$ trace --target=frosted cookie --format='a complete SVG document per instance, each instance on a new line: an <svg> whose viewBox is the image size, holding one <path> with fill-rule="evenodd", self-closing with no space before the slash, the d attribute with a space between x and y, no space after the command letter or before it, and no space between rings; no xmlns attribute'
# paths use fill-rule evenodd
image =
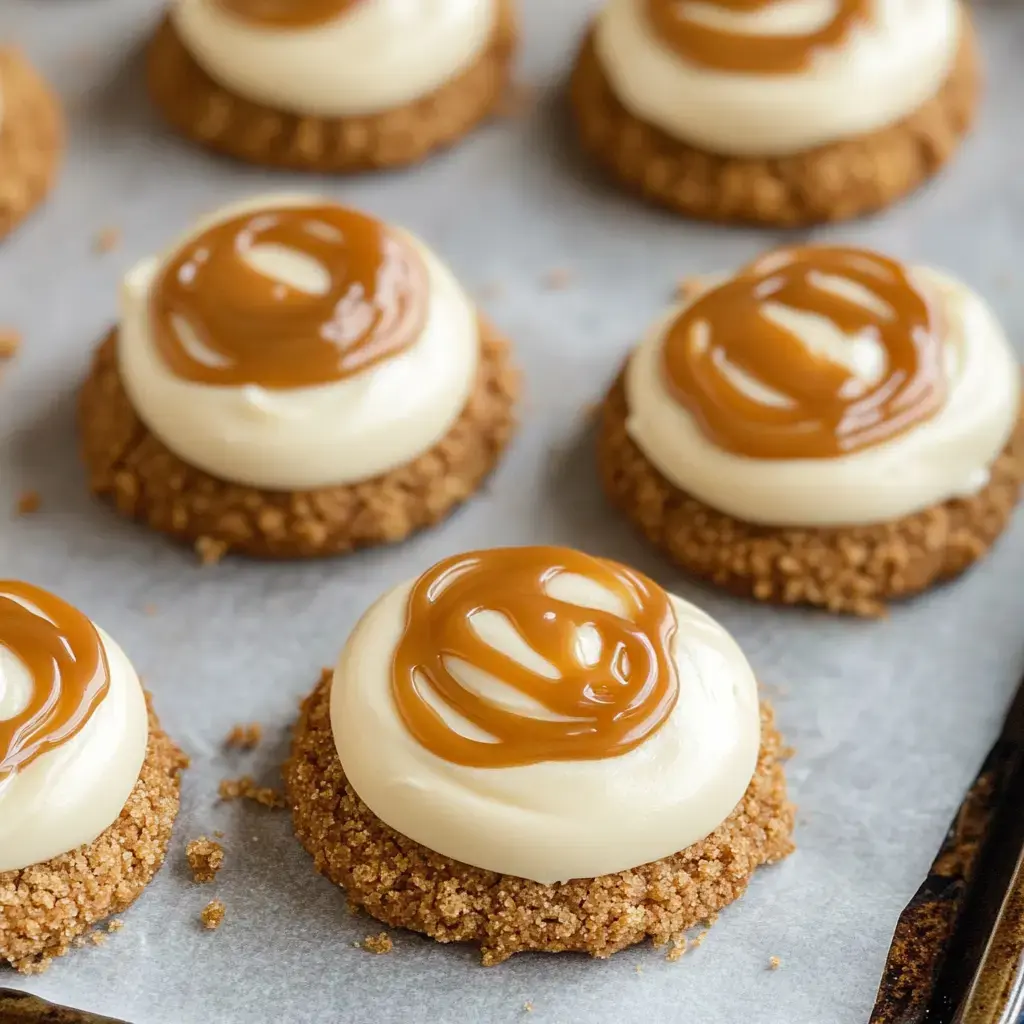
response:
<svg viewBox="0 0 1024 1024"><path fill-rule="evenodd" d="M62 157L64 142L63 120L58 99L17 48L0 46L0 240L11 231L42 202L53 186Z"/></svg>
<svg viewBox="0 0 1024 1024"><path fill-rule="evenodd" d="M125 514L215 555L231 550L253 555L290 558L325 555L402 539L415 529L435 523L475 491L496 463L512 431L517 380L505 342L483 321L450 271L423 243L397 228L319 198L264 197L223 209L198 225L161 257L146 259L129 272L122 287L120 325L99 349L80 398L80 433L91 489Z"/></svg>
<svg viewBox="0 0 1024 1024"><path fill-rule="evenodd" d="M703 612L626 567L564 548L537 547L485 551L452 557L386 594L368 610L347 641L338 663L303 704L284 775L296 833L322 873L347 890L349 901L389 925L418 930L439 941L477 942L488 965L525 950L582 951L602 958L648 937L665 943L741 896L757 866L780 860L792 850L793 809L787 800L780 739L769 706L760 704L753 671L731 637Z"/></svg>
<svg viewBox="0 0 1024 1024"><path fill-rule="evenodd" d="M1020 368L999 324L983 300L962 283L933 269L906 266L866 250L806 246L770 252L732 276L702 281L696 293L659 321L631 357L604 404L598 452L604 485L612 501L659 547L690 572L740 594L774 602L815 604L836 611L877 615L888 600L913 594L961 572L984 555L1008 523L1024 476L1024 436L1020 419Z"/></svg>
<svg viewBox="0 0 1024 1024"><path fill-rule="evenodd" d="M789 225L846 219L883 208L933 176L955 151L972 123L980 87L976 44L969 16L957 0L708 0L607 0L584 44L571 82L572 101L583 146L625 186L686 215L714 220Z"/></svg>
<svg viewBox="0 0 1024 1024"><path fill-rule="evenodd" d="M149 49L148 84L153 101L174 129L208 148L254 163L320 172L346 172L411 164L458 140L493 112L507 85L517 34L512 0L283 0L174 0Z"/></svg>
<svg viewBox="0 0 1024 1024"><path fill-rule="evenodd" d="M179 773L186 759L161 729L131 663L116 642L78 610L38 587L15 581L0 581L0 962L28 971L68 950L71 941L98 921L125 910L142 892L162 863L179 803Z"/></svg>

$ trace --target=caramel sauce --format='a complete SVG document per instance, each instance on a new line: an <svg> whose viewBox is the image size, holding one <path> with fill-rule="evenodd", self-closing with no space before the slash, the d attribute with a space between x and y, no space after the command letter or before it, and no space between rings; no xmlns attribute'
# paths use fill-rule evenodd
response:
<svg viewBox="0 0 1024 1024"><path fill-rule="evenodd" d="M417 581L410 596L404 633L394 655L392 686L397 708L408 730L423 747L449 763L481 768L500 768L560 760L599 760L624 754L638 747L663 725L677 703L679 684L670 648L677 626L668 594L653 581L617 563L556 547L528 547L484 551L456 556L439 563ZM505 616L522 640L559 672L560 678L551 679L483 642L471 623L471 616L486 609ZM563 720L532 717L496 703L464 687L448 668L454 658L484 671ZM628 611L628 619L607 611L582 607L550 596L545 586L563 572L584 576L619 598ZM429 688L435 700L494 738L494 742L471 739L454 730L424 698L419 687ZM581 627L596 630L602 643L595 664L584 664L577 646Z"/></svg>
<svg viewBox="0 0 1024 1024"><path fill-rule="evenodd" d="M254 384L269 389L287 389L325 384L351 377L407 348L420 337L427 315L429 288L426 266L411 244L371 217L330 204L251 211L219 223L186 244L170 261L154 285L151 312L155 344L163 360L177 377L198 383L228 386ZM324 294L312 294L260 272L248 261L260 246L287 250L316 262L328 276Z"/></svg>
<svg viewBox="0 0 1024 1024"><path fill-rule="evenodd" d="M685 0L645 0L648 16L657 34L677 55L700 67L726 72L761 74L784 74L802 71L809 67L818 52L839 46L846 40L858 23L866 22L872 17L872 0L834 0L835 10L831 18L817 30L793 34L760 34L736 32L699 21L686 11L689 5ZM779 0L701 0L702 4L736 15L753 14L766 10L777 4Z"/></svg>
<svg viewBox="0 0 1024 1024"><path fill-rule="evenodd" d="M307 28L322 24L339 16L363 0L218 0L219 6L230 14L254 24L271 28Z"/></svg>
<svg viewBox="0 0 1024 1024"><path fill-rule="evenodd" d="M88 618L61 599L37 587L17 581L0 581L0 643L25 665L32 679L30 698L26 707L12 718L0 721L0 785L39 757L72 739L87 723L109 690L109 668L98 632ZM22 601L29 602L34 608L26 608Z"/></svg>
<svg viewBox="0 0 1024 1024"><path fill-rule="evenodd" d="M834 247L796 247L767 254L691 303L669 328L664 347L664 364L669 388L676 400L693 415L704 434L725 451L758 459L833 458L888 441L935 415L946 399L943 335L929 304L897 262L864 250ZM764 304L769 302L827 319L846 335L859 334L877 341L884 349L885 365L879 379L869 382L825 355L813 352L796 334L765 317ZM782 405L760 400L723 369L728 365L784 398ZM867 305L825 286L829 277L844 279L872 300Z"/></svg>

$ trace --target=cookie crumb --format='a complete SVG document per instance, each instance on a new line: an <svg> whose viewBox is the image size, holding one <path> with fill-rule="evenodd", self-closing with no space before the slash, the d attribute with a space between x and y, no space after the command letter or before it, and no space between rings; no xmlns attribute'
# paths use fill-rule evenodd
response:
<svg viewBox="0 0 1024 1024"><path fill-rule="evenodd" d="M770 956L768 965L770 970L774 971L779 969L782 963L781 959L777 956Z"/></svg>
<svg viewBox="0 0 1024 1024"><path fill-rule="evenodd" d="M212 833L215 839L220 839L224 837L225 833L220 830L216 830Z"/></svg>
<svg viewBox="0 0 1024 1024"><path fill-rule="evenodd" d="M554 268L546 273L543 279L543 286L549 290L564 290L572 284L573 280L573 272L565 268Z"/></svg>
<svg viewBox="0 0 1024 1024"><path fill-rule="evenodd" d="M45 956L36 960L28 959L15 962L11 964L19 973L28 976L35 975L39 975L47 971L50 967L52 963L52 958Z"/></svg>
<svg viewBox="0 0 1024 1024"><path fill-rule="evenodd" d="M640 964L636 964L634 968L635 974L639 975L643 973L643 969Z"/></svg>
<svg viewBox="0 0 1024 1024"><path fill-rule="evenodd" d="M107 227L100 230L95 236L93 242L93 251L98 254L104 254L112 251L120 245L121 239L121 233L119 229L115 227Z"/></svg>
<svg viewBox="0 0 1024 1024"><path fill-rule="evenodd" d="M537 87L531 84L520 82L510 82L500 99L496 111L498 117L512 119L525 117L535 108L539 94Z"/></svg>
<svg viewBox="0 0 1024 1024"><path fill-rule="evenodd" d="M222 801L230 801L238 799L245 799L253 801L269 808L285 808L287 804L282 794L271 787L258 787L251 776L244 776L238 780L226 779L222 780L219 786L219 796Z"/></svg>
<svg viewBox="0 0 1024 1024"><path fill-rule="evenodd" d="M212 882L223 863L224 859L224 851L220 844L209 839L205 835L188 843L186 847L186 857L193 874L194 881L198 883Z"/></svg>
<svg viewBox="0 0 1024 1024"><path fill-rule="evenodd" d="M212 900L201 912L200 917L204 927L208 930L216 930L221 924L225 915L225 906L223 902L219 900Z"/></svg>
<svg viewBox="0 0 1024 1024"><path fill-rule="evenodd" d="M230 749L253 750L262 740L262 726L256 722L248 724L236 724L227 735L224 742L225 746Z"/></svg>
<svg viewBox="0 0 1024 1024"><path fill-rule="evenodd" d="M359 945L368 952L378 955L382 955L390 953L393 948L393 943L389 935L384 931L375 936L367 936Z"/></svg>
<svg viewBox="0 0 1024 1024"><path fill-rule="evenodd" d="M687 940L684 938L676 938L671 941L670 949L666 955L666 960L673 963L678 961L687 951L689 947Z"/></svg>
<svg viewBox="0 0 1024 1024"><path fill-rule="evenodd" d="M690 948L699 948L703 943L709 933L709 929L705 929L698 934L690 943Z"/></svg>
<svg viewBox="0 0 1024 1024"><path fill-rule="evenodd" d="M210 566L218 564L226 554L228 545L223 541L206 536L201 536L195 541L194 548L203 566Z"/></svg>
<svg viewBox="0 0 1024 1024"><path fill-rule="evenodd" d="M531 1014L534 1010L534 1006L532 1002L526 1001L523 1006L524 1011Z"/></svg>
<svg viewBox="0 0 1024 1024"><path fill-rule="evenodd" d="M94 931L89 934L89 940L93 945L98 947L105 945L108 940L107 935L102 932Z"/></svg>
<svg viewBox="0 0 1024 1024"><path fill-rule="evenodd" d="M19 495L16 507L16 511L19 516L26 516L34 514L39 511L42 505L42 499L38 491L34 490L28 490L23 492Z"/></svg>
<svg viewBox="0 0 1024 1024"><path fill-rule="evenodd" d="M17 353L21 345L22 339L20 333L12 328L4 328L0 327L0 360L12 359Z"/></svg>
<svg viewBox="0 0 1024 1024"><path fill-rule="evenodd" d="M123 929L124 925L123 921L119 919L113 919L107 923L106 929L108 933L116 933Z"/></svg>
<svg viewBox="0 0 1024 1024"><path fill-rule="evenodd" d="M79 949L85 947L87 939L85 935L76 935L73 939L71 944L73 948Z"/></svg>

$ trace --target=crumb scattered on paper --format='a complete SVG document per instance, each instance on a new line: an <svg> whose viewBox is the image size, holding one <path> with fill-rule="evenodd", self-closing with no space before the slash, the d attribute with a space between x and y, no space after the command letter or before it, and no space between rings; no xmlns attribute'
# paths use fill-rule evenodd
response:
<svg viewBox="0 0 1024 1024"><path fill-rule="evenodd" d="M204 835L186 844L186 857L196 883L212 882L224 862L224 851L220 844L209 839Z"/></svg>
<svg viewBox="0 0 1024 1024"><path fill-rule="evenodd" d="M546 273L543 279L543 283L546 288L550 290L564 290L572 284L573 280L573 272L566 268L554 268Z"/></svg>
<svg viewBox="0 0 1024 1024"><path fill-rule="evenodd" d="M640 964L636 964L634 968L635 973L639 975L643 973L643 969Z"/></svg>
<svg viewBox="0 0 1024 1024"><path fill-rule="evenodd" d="M223 902L219 900L213 900L203 909L200 915L202 923L207 930L216 930L221 924L225 915L225 906Z"/></svg>
<svg viewBox="0 0 1024 1024"><path fill-rule="evenodd" d="M15 329L0 327L0 361L13 358L17 353L20 347L22 341L21 336Z"/></svg>
<svg viewBox="0 0 1024 1024"><path fill-rule="evenodd" d="M670 962L677 962L687 952L688 944L686 938L678 938L672 940L670 947L666 955L666 959Z"/></svg>
<svg viewBox="0 0 1024 1024"><path fill-rule="evenodd" d="M287 805L283 795L271 787L259 787L250 775L235 780L229 779L222 780L219 786L219 796L222 801L229 801L239 799L245 799L250 800L270 808L283 808Z"/></svg>
<svg viewBox="0 0 1024 1024"><path fill-rule="evenodd" d="M40 975L49 969L52 963L52 957L44 957L35 961L19 961L13 965L19 973L26 975Z"/></svg>
<svg viewBox="0 0 1024 1024"><path fill-rule="evenodd" d="M781 959L777 956L771 956L769 960L769 969L773 971L778 970L782 963Z"/></svg>
<svg viewBox="0 0 1024 1024"><path fill-rule="evenodd" d="M16 509L18 516L26 516L31 515L39 511L42 505L42 498L38 491L34 490L26 490L20 494L17 501Z"/></svg>
<svg viewBox="0 0 1024 1024"><path fill-rule="evenodd" d="M110 933L115 933L123 929L125 923L120 919L113 919L107 923L106 929Z"/></svg>
<svg viewBox="0 0 1024 1024"><path fill-rule="evenodd" d="M245 750L253 750L262 740L262 726L258 723L249 723L247 724L236 724L227 735L224 742L227 748Z"/></svg>
<svg viewBox="0 0 1024 1024"><path fill-rule="evenodd" d="M203 566L215 565L222 560L227 551L227 543L206 536L201 536L195 542L194 548Z"/></svg>
<svg viewBox="0 0 1024 1024"><path fill-rule="evenodd" d="M94 931L89 934L89 941L95 946L100 946L105 945L108 940L107 935L102 932Z"/></svg>
<svg viewBox="0 0 1024 1024"><path fill-rule="evenodd" d="M393 948L393 943L389 935L385 931L373 936L367 936L359 945L368 952L378 955L382 955L390 953Z"/></svg>
<svg viewBox="0 0 1024 1024"><path fill-rule="evenodd" d="M93 251L99 254L104 254L112 251L118 247L121 241L121 233L119 229L115 227L106 227L99 231L94 238L93 243Z"/></svg>

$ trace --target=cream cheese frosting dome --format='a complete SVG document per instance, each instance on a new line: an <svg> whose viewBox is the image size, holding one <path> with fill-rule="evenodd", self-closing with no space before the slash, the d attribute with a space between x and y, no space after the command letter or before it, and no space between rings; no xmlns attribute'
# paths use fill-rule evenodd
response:
<svg viewBox="0 0 1024 1024"><path fill-rule="evenodd" d="M486 50L497 19L497 0L366 0L318 6L338 8L334 15L306 24L265 24L242 17L221 0L176 0L170 12L176 31L199 64L213 78L238 95L273 108L304 115L340 117L382 113L426 96L463 71Z"/></svg>
<svg viewBox="0 0 1024 1024"><path fill-rule="evenodd" d="M111 637L70 606L39 589L11 581L0 581L0 872L23 869L90 843L116 821L140 774L148 741L147 706L139 678L122 650Z"/></svg>
<svg viewBox="0 0 1024 1024"><path fill-rule="evenodd" d="M902 120L936 94L952 68L963 28L958 0L861 0L867 16L856 18L842 39L816 49L806 67L775 73L707 67L686 58L666 42L649 17L651 0L610 0L597 19L595 38L598 56L615 94L633 115L696 147L723 155L758 157L782 156L879 130ZM684 0L676 8L689 24L767 40L786 35L803 36L822 31L854 0L778 0L755 10L735 10L726 2Z"/></svg>
<svg viewBox="0 0 1024 1024"><path fill-rule="evenodd" d="M384 595L362 618L346 644L333 676L330 712L335 744L346 778L375 815L395 830L436 852L475 867L548 883L618 872L676 853L714 831L731 813L753 777L761 738L756 680L741 651L723 628L697 608L618 564L554 547L486 551L452 558Z"/></svg>
<svg viewBox="0 0 1024 1024"><path fill-rule="evenodd" d="M122 286L118 355L120 375L135 411L155 436L184 461L223 480L273 490L310 489L365 481L412 460L437 443L457 420L471 395L480 357L480 331L474 306L451 273L429 249L411 235L314 196L263 196L224 208L206 219L162 255L144 260L127 273ZM206 302L200 316L190 320L197 290L205 289ZM218 352L205 343L224 342Z"/></svg>
<svg viewBox="0 0 1024 1024"><path fill-rule="evenodd" d="M989 469L1012 435L1020 405L1020 368L1005 335L987 304L961 281L926 267L907 268L863 250L808 247L769 254L734 276L704 280L700 290L658 322L631 357L625 375L629 435L652 464L675 486L736 519L773 526L818 527L874 524L900 518L945 501L978 493L989 481ZM676 358L688 360L690 395L682 395L667 366L671 346ZM825 425L832 413L803 400L815 390L830 397L837 419ZM744 431L745 443L729 443L729 430ZM789 419L788 433L772 435L773 425ZM757 374L757 342L768 352ZM821 430L820 448L811 432Z"/></svg>

